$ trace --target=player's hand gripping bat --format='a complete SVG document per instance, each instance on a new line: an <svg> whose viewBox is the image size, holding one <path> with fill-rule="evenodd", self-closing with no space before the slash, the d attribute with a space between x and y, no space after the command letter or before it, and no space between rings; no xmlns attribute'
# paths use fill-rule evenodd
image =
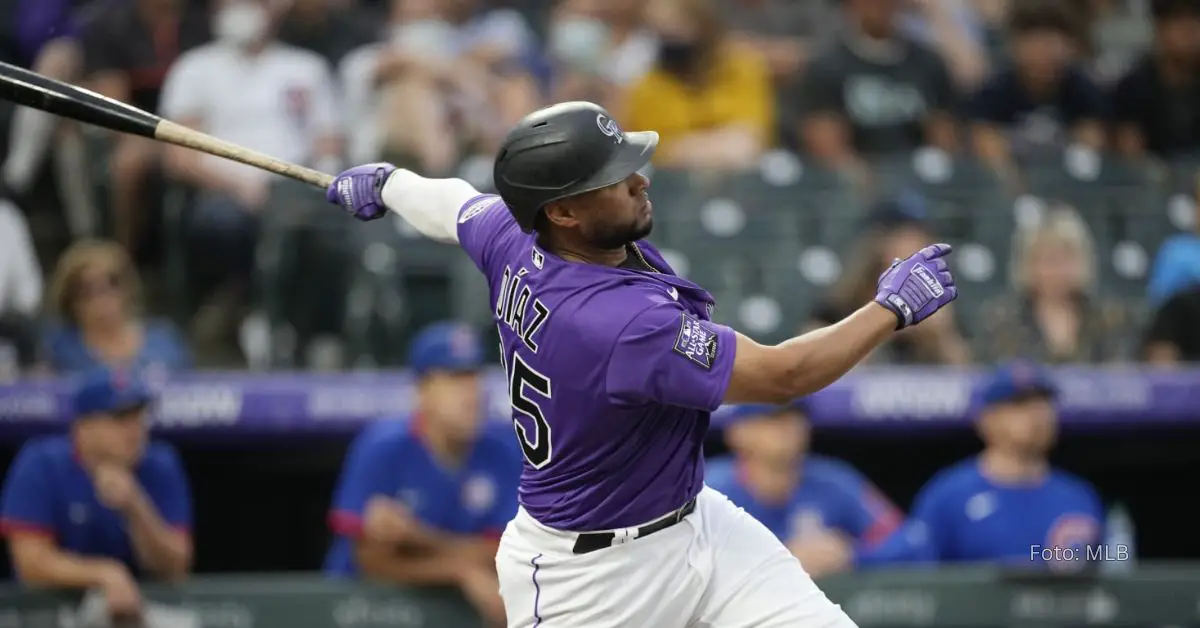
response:
<svg viewBox="0 0 1200 628"><path fill-rule="evenodd" d="M333 176L275 158L180 125L142 110L79 87L49 78L13 65L0 62L0 98L60 116L121 132L138 135L189 148L256 167L322 188L328 187L333 182Z"/></svg>

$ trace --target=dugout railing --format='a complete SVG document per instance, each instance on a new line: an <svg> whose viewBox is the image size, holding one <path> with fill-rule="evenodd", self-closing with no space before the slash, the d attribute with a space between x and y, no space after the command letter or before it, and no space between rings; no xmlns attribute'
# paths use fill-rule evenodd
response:
<svg viewBox="0 0 1200 628"><path fill-rule="evenodd" d="M1114 626L1133 628L1200 626L1200 564L1155 564L1117 573L1049 573L979 567L885 571L825 578L820 583L831 599L841 604L862 628L931 626L964 628ZM178 587L147 585L143 592L148 600L193 612L203 628L475 628L481 625L464 600L451 590L393 588L322 579L319 575L264 575L202 576ZM80 596L23 590L14 584L0 588L0 628L66 628L74 625ZM1114 555L1101 567L1122 566Z"/></svg>

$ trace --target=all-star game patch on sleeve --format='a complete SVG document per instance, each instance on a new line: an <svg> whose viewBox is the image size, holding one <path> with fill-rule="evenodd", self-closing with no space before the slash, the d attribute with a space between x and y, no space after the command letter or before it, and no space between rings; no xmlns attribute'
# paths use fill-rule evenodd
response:
<svg viewBox="0 0 1200 628"><path fill-rule="evenodd" d="M496 195L489 194L477 196L466 202L459 211L457 223L457 232L460 245L480 270L486 273L491 259L490 253L504 236L511 237L521 233L518 226L500 197Z"/></svg>
<svg viewBox="0 0 1200 628"><path fill-rule="evenodd" d="M694 316L678 305L662 303L643 311L627 325L618 338L608 364L606 381L608 393L614 401L628 403L654 402L712 412L721 404L732 374L736 343L736 336L732 329Z"/></svg>

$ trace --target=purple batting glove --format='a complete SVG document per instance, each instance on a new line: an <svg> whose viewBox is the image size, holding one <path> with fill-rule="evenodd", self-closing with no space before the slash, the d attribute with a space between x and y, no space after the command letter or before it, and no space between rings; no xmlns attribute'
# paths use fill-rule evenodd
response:
<svg viewBox="0 0 1200 628"><path fill-rule="evenodd" d="M947 244L936 244L924 248L907 259L895 261L880 277L875 302L894 313L898 319L897 330L916 324L927 318L957 298L958 292L944 256L951 252L952 248Z"/></svg>
<svg viewBox="0 0 1200 628"><path fill-rule="evenodd" d="M388 178L397 168L388 163L373 163L354 167L340 173L327 189L326 197L329 202L337 204L360 221L371 221L382 217L388 213L381 195L383 187Z"/></svg>

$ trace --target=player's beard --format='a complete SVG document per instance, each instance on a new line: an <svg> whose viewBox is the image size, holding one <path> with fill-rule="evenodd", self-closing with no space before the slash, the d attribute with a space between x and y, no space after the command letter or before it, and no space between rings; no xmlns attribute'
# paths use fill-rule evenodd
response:
<svg viewBox="0 0 1200 628"><path fill-rule="evenodd" d="M618 249L628 244L648 237L652 231L653 225L653 217L648 215L645 219L639 218L630 224L616 225L603 225L596 228L589 239L592 245L601 250L609 250Z"/></svg>

